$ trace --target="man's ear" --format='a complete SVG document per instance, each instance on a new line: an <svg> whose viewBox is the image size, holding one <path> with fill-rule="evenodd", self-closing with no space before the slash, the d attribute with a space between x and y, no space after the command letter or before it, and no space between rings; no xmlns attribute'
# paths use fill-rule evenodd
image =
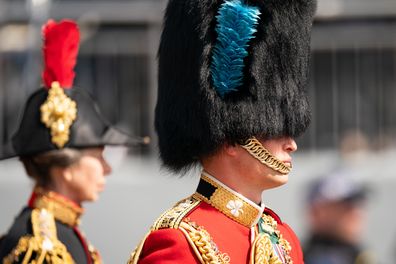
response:
<svg viewBox="0 0 396 264"><path fill-rule="evenodd" d="M233 145L229 144L225 144L222 149L223 153L227 155L232 157L236 157L238 153L240 147L237 144Z"/></svg>

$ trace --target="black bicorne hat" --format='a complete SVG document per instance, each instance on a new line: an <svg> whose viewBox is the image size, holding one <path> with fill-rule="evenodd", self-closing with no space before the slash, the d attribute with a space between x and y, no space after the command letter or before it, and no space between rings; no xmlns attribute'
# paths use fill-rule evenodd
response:
<svg viewBox="0 0 396 264"><path fill-rule="evenodd" d="M216 151L225 143L238 144L252 137L269 138L284 136L297 137L307 129L310 121L310 111L305 90L307 82L310 50L310 35L316 4L314 0L170 0L167 6L159 51L158 99L156 109L155 125L159 138L160 155L165 166L175 171L185 170L196 163L199 159Z"/></svg>
<svg viewBox="0 0 396 264"><path fill-rule="evenodd" d="M57 24L51 20L43 27L43 35L44 41L43 52L45 61L43 75L44 87L34 93L28 98L19 127L12 140L14 155L19 156L35 155L43 152L65 148L80 148L95 147L107 145L135 145L146 143L147 139L134 138L116 129L102 116L96 103L84 90L73 87L74 71L79 43L79 31L75 22L66 19Z"/></svg>
<svg viewBox="0 0 396 264"><path fill-rule="evenodd" d="M65 91L65 94L76 103L78 111L76 118L70 128L69 139L62 147L57 146L52 140L51 131L41 120L41 113L40 109L47 99L48 95L48 90L41 89L32 94L27 101L20 125L12 140L14 150L16 155L20 156L31 155L62 148L80 148L95 147L109 145L137 145L143 142L141 139L135 139L120 131L114 127L102 116L96 103L85 91L81 89L74 88Z"/></svg>

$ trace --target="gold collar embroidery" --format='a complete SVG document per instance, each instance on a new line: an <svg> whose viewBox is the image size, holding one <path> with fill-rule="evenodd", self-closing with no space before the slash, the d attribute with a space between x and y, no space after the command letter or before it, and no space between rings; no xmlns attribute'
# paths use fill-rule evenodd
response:
<svg viewBox="0 0 396 264"><path fill-rule="evenodd" d="M230 218L248 228L255 226L262 215L265 207L264 208L263 202L261 207L225 185L207 173L202 171L201 179L197 190L192 197L202 200L211 205Z"/></svg>
<svg viewBox="0 0 396 264"><path fill-rule="evenodd" d="M34 191L33 198L30 203L30 207L41 209L45 209L49 212L54 215L55 219L63 223L72 227L76 226L80 224L80 218L84 211L84 209L78 206L78 205L64 197L54 192L46 191L41 188L36 188Z"/></svg>

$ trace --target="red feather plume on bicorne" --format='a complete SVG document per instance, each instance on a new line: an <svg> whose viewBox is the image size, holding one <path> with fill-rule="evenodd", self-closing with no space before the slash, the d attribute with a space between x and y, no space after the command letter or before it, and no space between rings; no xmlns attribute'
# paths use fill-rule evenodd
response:
<svg viewBox="0 0 396 264"><path fill-rule="evenodd" d="M74 21L68 20L63 20L57 24L54 20L50 20L42 27L42 32L44 44L43 46L44 66L42 77L46 88L51 88L52 83L56 81L59 82L60 86L67 89L72 87L75 74L74 69L78 52L80 36L79 30L77 25Z"/></svg>

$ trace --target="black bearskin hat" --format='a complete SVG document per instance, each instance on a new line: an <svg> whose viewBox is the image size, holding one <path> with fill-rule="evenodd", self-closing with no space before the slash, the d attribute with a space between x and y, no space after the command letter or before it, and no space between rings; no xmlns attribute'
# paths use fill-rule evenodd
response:
<svg viewBox="0 0 396 264"><path fill-rule="evenodd" d="M167 6L159 51L158 102L157 100L155 124L159 139L160 155L165 166L175 171L185 170L194 165L199 159L216 151L225 143L238 144L254 136L267 139L282 136L297 137L305 131L310 121L310 111L305 91L308 75L310 48L310 34L316 6L316 0L170 0ZM226 25L236 21L237 35L232 33ZM226 29L222 31L220 27L225 25Z"/></svg>

